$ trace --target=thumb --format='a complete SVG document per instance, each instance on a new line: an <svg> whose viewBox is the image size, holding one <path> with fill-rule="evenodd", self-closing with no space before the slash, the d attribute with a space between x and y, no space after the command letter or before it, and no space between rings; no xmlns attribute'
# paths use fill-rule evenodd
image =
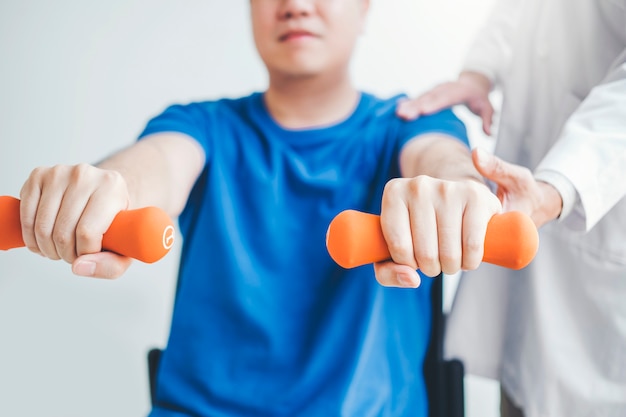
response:
<svg viewBox="0 0 626 417"><path fill-rule="evenodd" d="M105 251L97 253L84 255L77 258L72 264L72 272L77 275L81 276L99 278L114 279L120 277L130 266L132 262L132 258L126 257L110 252Z"/></svg>
<svg viewBox="0 0 626 417"><path fill-rule="evenodd" d="M496 183L496 184L505 186L511 184L512 170L513 166L509 164L497 157L487 152L481 148L475 148L472 152L472 159L475 167L482 176Z"/></svg>
<svg viewBox="0 0 626 417"><path fill-rule="evenodd" d="M374 263L374 270L376 278L380 285L387 287L416 288L422 283L419 275L416 270L406 265L397 264L392 261L385 261L383 262Z"/></svg>

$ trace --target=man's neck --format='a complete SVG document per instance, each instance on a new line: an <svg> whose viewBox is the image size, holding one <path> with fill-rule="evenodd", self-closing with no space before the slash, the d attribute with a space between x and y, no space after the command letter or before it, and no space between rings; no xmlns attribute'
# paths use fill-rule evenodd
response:
<svg viewBox="0 0 626 417"><path fill-rule="evenodd" d="M286 77L270 76L270 85L264 96L265 103L271 115L281 126L291 129L298 129L332 125L350 116L354 110L360 97L358 92L351 84L347 74L340 77Z"/></svg>

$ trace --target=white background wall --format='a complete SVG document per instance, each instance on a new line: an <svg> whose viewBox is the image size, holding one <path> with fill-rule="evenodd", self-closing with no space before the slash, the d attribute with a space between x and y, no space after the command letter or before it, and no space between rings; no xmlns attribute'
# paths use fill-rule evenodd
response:
<svg viewBox="0 0 626 417"><path fill-rule="evenodd" d="M246 0L109 0L100 2L77 0L3 0L0 4L0 195L19 195L21 185L35 166L96 161L133 141L148 119L170 103L245 94L265 87L266 75L252 45ZM45 260L23 249L0 253L0 416L23 417L135 417L148 413L149 401L145 355L151 346L163 346L167 337L177 265L178 246L169 256L152 266L136 262L124 277L113 282L73 277L67 264ZM403 91L414 94L455 76L472 35L483 20L493 0L373 0L369 24L356 53L353 70L356 83L361 88L386 96ZM470 378L467 382L467 416L495 417L498 404L496 383ZM474 121L465 116L474 135L479 131Z"/></svg>

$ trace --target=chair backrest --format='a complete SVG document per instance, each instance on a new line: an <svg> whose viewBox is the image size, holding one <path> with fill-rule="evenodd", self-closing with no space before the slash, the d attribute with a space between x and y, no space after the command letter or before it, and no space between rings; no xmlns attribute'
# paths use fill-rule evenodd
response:
<svg viewBox="0 0 626 417"><path fill-rule="evenodd" d="M157 348L152 348L148 353L148 369L149 383L151 403L153 406L156 402L156 378L159 364L162 352L162 350Z"/></svg>
<svg viewBox="0 0 626 417"><path fill-rule="evenodd" d="M462 362L458 360L444 360L445 315L443 311L443 285L445 277L440 275L434 279L431 289L432 323L429 345L424 364L424 375L427 388L429 403L429 417L464 417L464 370Z"/></svg>

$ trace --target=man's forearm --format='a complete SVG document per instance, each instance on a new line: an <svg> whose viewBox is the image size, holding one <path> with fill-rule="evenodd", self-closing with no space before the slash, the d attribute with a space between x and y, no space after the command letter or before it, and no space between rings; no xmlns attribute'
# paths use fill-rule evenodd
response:
<svg viewBox="0 0 626 417"><path fill-rule="evenodd" d="M200 146L191 139L179 134L173 134L165 133L146 138L98 163L98 167L119 172L127 182L130 200L129 208L137 208L147 206L158 206L175 218L182 212L192 187L201 171L204 163L204 154Z"/></svg>

